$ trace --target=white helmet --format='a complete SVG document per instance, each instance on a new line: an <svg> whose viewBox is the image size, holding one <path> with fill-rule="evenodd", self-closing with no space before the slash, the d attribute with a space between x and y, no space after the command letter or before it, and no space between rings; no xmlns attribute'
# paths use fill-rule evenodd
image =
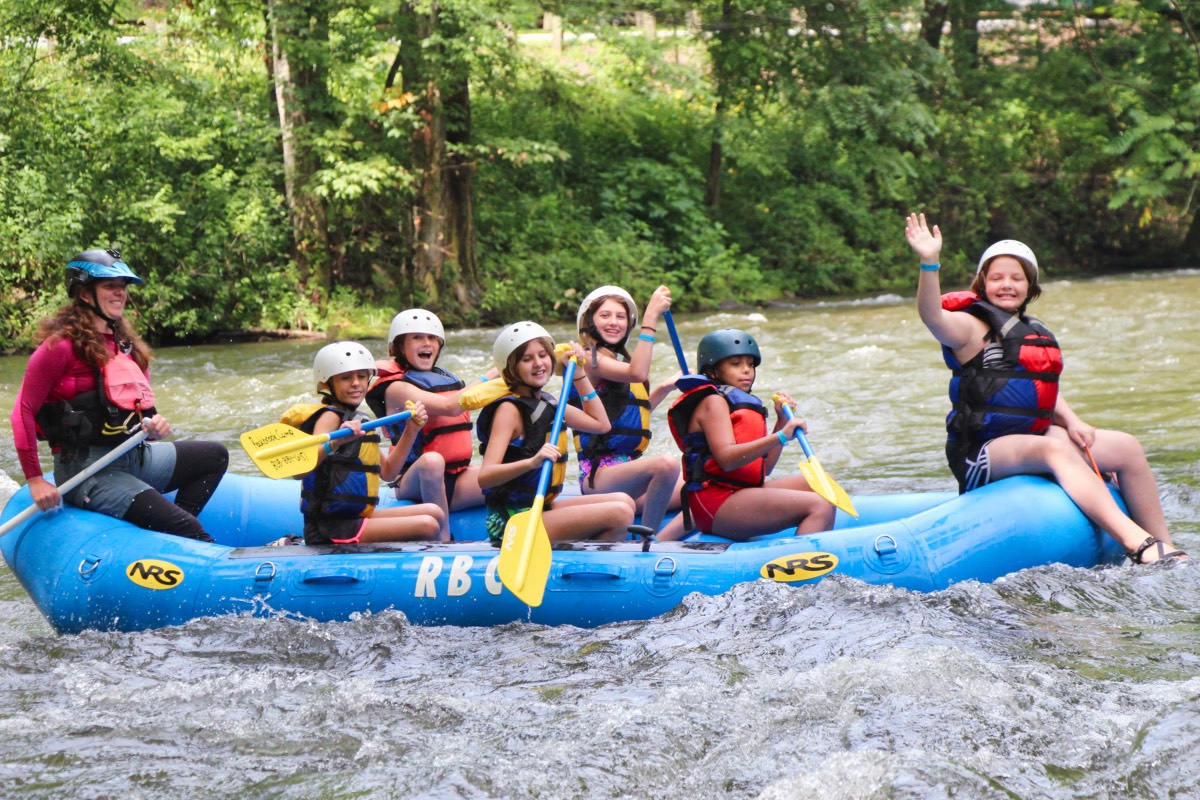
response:
<svg viewBox="0 0 1200 800"><path fill-rule="evenodd" d="M544 338L549 339L553 347L554 340L543 326L527 320L507 326L498 336L493 347L493 358L496 368L502 372L506 369L508 358L516 349L535 339Z"/></svg>
<svg viewBox="0 0 1200 800"><path fill-rule="evenodd" d="M1038 262L1031 248L1017 240L1006 239L996 242L987 248L979 259L976 275L980 272L989 261L996 257L1005 255L1014 257L1032 269L1036 275L1038 271Z"/></svg>
<svg viewBox="0 0 1200 800"><path fill-rule="evenodd" d="M317 352L313 365L313 374L318 384L327 384L330 378L341 373L362 370L368 371L373 379L376 374L375 362L369 351L361 344L350 341L341 341L326 345Z"/></svg>
<svg viewBox="0 0 1200 800"><path fill-rule="evenodd" d="M411 333L423 333L433 335L439 338L443 346L445 345L445 335L443 326L437 315L427 310L418 308L411 308L396 314L390 325L387 337L389 348L398 336Z"/></svg>
<svg viewBox="0 0 1200 800"><path fill-rule="evenodd" d="M628 292L616 285L605 285L594 290L585 297L580 306L577 315L577 330L582 333L584 329L584 320L591 306L601 298L614 296L620 298L627 308L629 319L629 325L627 333L636 329L638 321L638 309L636 303Z"/></svg>

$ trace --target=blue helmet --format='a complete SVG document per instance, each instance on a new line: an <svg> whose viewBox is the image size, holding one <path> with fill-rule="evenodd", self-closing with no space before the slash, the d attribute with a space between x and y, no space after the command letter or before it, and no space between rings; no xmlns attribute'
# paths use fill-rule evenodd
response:
<svg viewBox="0 0 1200 800"><path fill-rule="evenodd" d="M118 278L125 279L127 283L140 284L144 283L121 258L120 251L112 249L106 250L95 249L82 252L73 257L66 267L65 273L68 296L74 297L77 289L99 280Z"/></svg>
<svg viewBox="0 0 1200 800"><path fill-rule="evenodd" d="M754 366L758 367L762 360L760 350L753 336L743 330L727 328L710 332L700 339L697 350L697 370L703 374L707 374L707 370L714 368L723 359L739 355L747 355L753 359Z"/></svg>

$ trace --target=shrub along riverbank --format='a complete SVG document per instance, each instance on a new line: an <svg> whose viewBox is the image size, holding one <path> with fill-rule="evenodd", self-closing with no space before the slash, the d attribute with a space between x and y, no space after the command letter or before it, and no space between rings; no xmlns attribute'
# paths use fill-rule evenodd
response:
<svg viewBox="0 0 1200 800"><path fill-rule="evenodd" d="M609 4L599 20L593 4L560 4L566 38L522 36L542 14L534 4L459 0L437 4L272 0L253 8L218 0L174 3L0 1L0 182L0 349L27 348L33 322L63 300L61 273L65 258L86 247L119 247L148 284L137 291L141 323L153 342L199 341L221 330L259 328L318 330L374 309L429 305L452 324L494 324L522 317L568 319L581 295L600 283L620 283L640 298L665 281L684 310L793 298L912 289L914 264L902 238L903 213L923 209L944 228L947 285L968 280L977 253L993 238L1020 237L1036 249L1048 275L1200 264L1195 191L1199 172L1200 78L1194 5L1148 3L1054 10L959 2ZM642 29L623 25L639 9Z"/></svg>

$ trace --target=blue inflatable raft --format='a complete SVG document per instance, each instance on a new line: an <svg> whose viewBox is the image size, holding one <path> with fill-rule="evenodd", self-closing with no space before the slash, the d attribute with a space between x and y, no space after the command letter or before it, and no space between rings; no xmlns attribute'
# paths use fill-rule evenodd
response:
<svg viewBox="0 0 1200 800"><path fill-rule="evenodd" d="M132 631L180 624L199 617L234 614L302 616L320 621L344 620L356 613L397 609L416 625L494 625L517 620L583 626L654 617L674 608L689 593L719 594L739 583L763 579L803 586L832 574L920 591L935 591L966 580L989 582L1020 569L1055 563L1086 568L1119 562L1124 554L1117 542L1093 527L1056 484L1037 477L1010 478L963 496L947 493L856 496L857 520L838 512L834 531L797 538L787 531L743 544L705 538L676 543L564 544L555 547L543 605L530 609L504 588L495 574L499 551L484 542L336 547L266 547L266 543L301 530L297 483L228 474L203 513L202 521L220 544L206 544L143 530L122 521L72 508L36 515L0 539L4 558L43 615L60 634L92 629ZM482 508L455 515L451 526L457 535L482 535ZM24 487L8 502L0 521L8 520L31 503Z"/></svg>

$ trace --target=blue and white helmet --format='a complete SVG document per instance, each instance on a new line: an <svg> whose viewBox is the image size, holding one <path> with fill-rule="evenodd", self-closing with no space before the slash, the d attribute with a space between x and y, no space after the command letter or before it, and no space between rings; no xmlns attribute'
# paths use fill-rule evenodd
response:
<svg viewBox="0 0 1200 800"><path fill-rule="evenodd" d="M96 249L81 252L73 257L65 268L66 285L68 296L74 297L77 290L98 280L118 278L125 279L126 283L139 284L145 283L121 258L120 252L114 249L104 250Z"/></svg>

